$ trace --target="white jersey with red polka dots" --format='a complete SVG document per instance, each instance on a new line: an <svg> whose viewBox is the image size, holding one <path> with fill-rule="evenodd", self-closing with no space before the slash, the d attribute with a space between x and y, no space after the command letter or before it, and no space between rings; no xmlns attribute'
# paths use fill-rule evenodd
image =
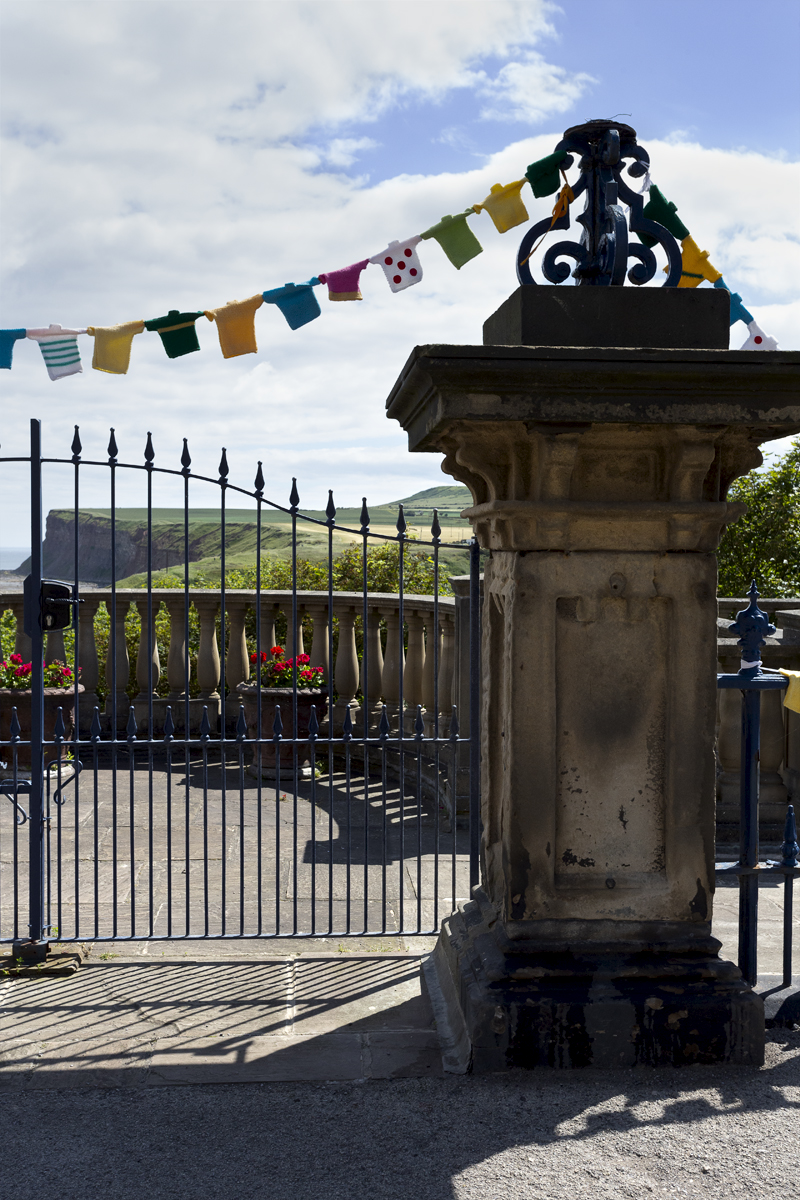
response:
<svg viewBox="0 0 800 1200"><path fill-rule="evenodd" d="M369 259L370 263L377 264L382 267L392 292L398 292L420 281L423 273L421 264L415 249L421 239L418 234L403 241L392 241L385 250Z"/></svg>
<svg viewBox="0 0 800 1200"><path fill-rule="evenodd" d="M765 333L754 319L747 326L749 332L749 336L747 340L740 348L742 350L767 350L772 351L778 349L778 345L777 340Z"/></svg>

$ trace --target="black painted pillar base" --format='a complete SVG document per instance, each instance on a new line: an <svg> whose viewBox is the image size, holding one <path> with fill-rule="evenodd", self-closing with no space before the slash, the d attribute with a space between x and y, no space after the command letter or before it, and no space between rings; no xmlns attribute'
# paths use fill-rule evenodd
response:
<svg viewBox="0 0 800 1200"><path fill-rule="evenodd" d="M764 1002L742 979L737 967L718 958L719 942L705 933L671 923L631 922L626 936L619 922L540 922L535 942L508 938L481 888L464 910L445 920L436 949L423 968L442 1043L445 1069L452 1072L492 1072L517 1067L590 1067L677 1066L696 1063L762 1065L764 1057Z"/></svg>

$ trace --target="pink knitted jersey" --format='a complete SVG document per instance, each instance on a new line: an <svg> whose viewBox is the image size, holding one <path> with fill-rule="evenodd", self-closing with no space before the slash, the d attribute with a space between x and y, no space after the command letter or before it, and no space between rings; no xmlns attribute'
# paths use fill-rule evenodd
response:
<svg viewBox="0 0 800 1200"><path fill-rule="evenodd" d="M329 299L333 301L363 300L359 285L359 278L362 271L368 264L370 260L366 259L342 269L327 273L323 273L318 276L321 283L327 284L329 291Z"/></svg>

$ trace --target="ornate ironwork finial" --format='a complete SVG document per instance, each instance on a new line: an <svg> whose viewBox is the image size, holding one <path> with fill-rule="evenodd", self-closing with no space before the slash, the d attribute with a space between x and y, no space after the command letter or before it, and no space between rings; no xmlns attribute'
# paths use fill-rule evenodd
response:
<svg viewBox="0 0 800 1200"><path fill-rule="evenodd" d="M651 246L659 243L667 255L668 271L664 287L678 286L682 268L681 250L674 236L664 225L643 215L644 196L632 190L622 173L634 179L645 176L649 167L649 153L636 142L636 131L628 125L606 119L593 120L567 130L549 158L558 162L558 169L565 170L574 164L573 154L579 156L580 177L572 190L572 200L586 193L585 209L576 221L584 227L579 242L561 241L547 249L542 261L543 274L551 283L562 283L572 274L578 285L601 286L623 286L626 277L634 285L643 285L655 276L657 265ZM553 229L568 229L570 225L569 205L565 203L561 215L544 218L529 229L520 245L516 272L521 285L534 285L528 260L537 241ZM573 259L576 265L572 271L567 263L555 261L564 257ZM631 242L628 233L642 235L640 241ZM628 261L631 257L639 260L628 271ZM630 206L627 215L620 202Z"/></svg>
<svg viewBox="0 0 800 1200"><path fill-rule="evenodd" d="M776 626L769 621L768 615L758 607L757 600L759 595L755 580L754 579L748 592L750 603L748 607L738 612L735 620L728 628L728 633L739 633L738 643L742 648L742 670L751 670L757 667L760 662L760 649L766 638L776 633Z"/></svg>
<svg viewBox="0 0 800 1200"><path fill-rule="evenodd" d="M798 858L800 858L800 846L797 841L797 832L794 808L790 803L787 809L784 830L784 839L781 849L781 865L794 868L798 865Z"/></svg>

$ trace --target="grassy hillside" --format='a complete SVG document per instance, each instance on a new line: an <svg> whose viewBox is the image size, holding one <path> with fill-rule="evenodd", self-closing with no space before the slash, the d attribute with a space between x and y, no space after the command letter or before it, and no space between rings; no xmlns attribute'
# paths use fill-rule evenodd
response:
<svg viewBox="0 0 800 1200"><path fill-rule="evenodd" d="M428 541L434 509L438 509L443 541L464 544L472 534L469 524L460 517L461 511L472 503L469 491L465 487L445 486L424 490L397 502L370 508L370 530L377 534L394 536L400 503L404 506L408 535ZM183 575L184 543L184 516L183 509L161 508L152 510L153 542L152 560L154 585L168 576ZM220 575L220 510L205 508L189 509L190 580L201 577L213 579ZM257 542L256 512L254 508L226 509L226 569L251 567L255 562ZM291 554L291 514L265 506L262 512L261 552L264 559L288 559ZM327 561L328 535L323 511L305 509L302 515L314 520L297 519L297 556L315 563ZM121 586L140 586L146 577L142 555L147 517L147 509L123 508L116 510L117 531L139 546L135 570L116 581ZM337 509L333 543L335 556L359 537L361 507ZM109 509L82 509L79 519L87 534L91 528L96 546L108 541L110 521ZM468 569L467 546L440 551L440 561L443 574L464 574ZM54 533L72 518L68 511L51 514ZM61 534L66 553L68 538Z"/></svg>

